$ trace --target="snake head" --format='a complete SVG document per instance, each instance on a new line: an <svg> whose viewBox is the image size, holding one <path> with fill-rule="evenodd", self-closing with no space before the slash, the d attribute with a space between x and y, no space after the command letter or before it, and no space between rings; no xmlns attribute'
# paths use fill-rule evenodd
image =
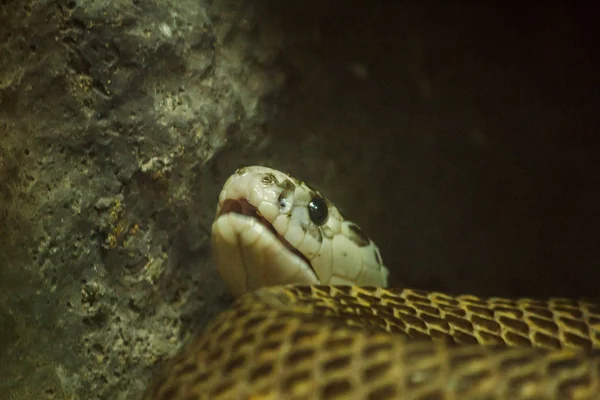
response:
<svg viewBox="0 0 600 400"><path fill-rule="evenodd" d="M387 286L388 270L383 264L378 248L362 231L357 225L344 219L338 209L320 193L302 182L282 172L262 166L252 166L239 169L227 180L220 194L216 217L212 227L213 256L218 270L234 297L265 286L288 284L326 284L374 286Z"/></svg>

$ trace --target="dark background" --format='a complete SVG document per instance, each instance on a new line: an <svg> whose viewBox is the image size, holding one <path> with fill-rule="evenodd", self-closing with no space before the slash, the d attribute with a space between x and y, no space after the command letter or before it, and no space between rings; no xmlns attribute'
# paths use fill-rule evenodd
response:
<svg viewBox="0 0 600 400"><path fill-rule="evenodd" d="M463 3L372 2L332 2L328 6L280 7L277 11L287 38L283 56L291 78L283 93L288 102L274 124L282 139L304 152L300 162L315 181L326 181L325 191L369 232L379 246L392 274L394 285L493 295L530 296L598 296L600 246L599 143L600 121L600 47L593 6L527 5L511 2L470 5ZM353 72L354 64L361 64L369 75L362 79ZM330 178L323 172L328 162L336 163ZM306 149L306 135L316 136Z"/></svg>

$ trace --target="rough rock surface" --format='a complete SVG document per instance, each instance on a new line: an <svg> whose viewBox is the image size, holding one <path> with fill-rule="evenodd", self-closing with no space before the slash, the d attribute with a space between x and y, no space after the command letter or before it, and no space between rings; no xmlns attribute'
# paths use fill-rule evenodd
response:
<svg viewBox="0 0 600 400"><path fill-rule="evenodd" d="M57 1L0 0L0 399L137 399L155 368L229 301L209 261L208 234L219 187L236 166L261 162L288 171L318 187L369 232L381 248L395 284L487 295L597 295L599 246L598 143L600 97L594 13L585 8L506 6L435 6L410 2L310 1L303 2L99 0Z"/></svg>
<svg viewBox="0 0 600 400"><path fill-rule="evenodd" d="M2 251L0 303L1 398L19 399L66 398L132 399L138 397L154 364L173 352L185 336L213 314L206 307L208 297L213 310L221 294L221 286L207 261L207 240L217 187L204 172L206 164L228 140L249 143L262 136L261 127L267 115L259 106L280 85L268 67L279 46L261 38L254 6L210 5L205 2L97 1L27 2L1 2L0 115L2 142L0 162L2 185ZM206 194L210 201L200 204Z"/></svg>

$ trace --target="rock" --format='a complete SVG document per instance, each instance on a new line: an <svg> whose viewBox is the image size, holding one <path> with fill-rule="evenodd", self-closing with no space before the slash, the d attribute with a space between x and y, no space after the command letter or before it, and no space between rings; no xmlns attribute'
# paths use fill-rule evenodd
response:
<svg viewBox="0 0 600 400"><path fill-rule="evenodd" d="M173 353L187 336L214 313L222 290L208 259L205 215L214 214L214 198L206 199L207 210L197 209L202 170L233 133L250 139L266 120L262 99L275 96L279 85L267 80L258 57L238 48L237 41L252 42L253 49L262 55L261 44L244 38L255 23L238 24L246 11L250 16L254 6L242 4L224 11L206 2L177 2L169 5L148 1L85 1L5 2L0 3L0 151L2 263L0 269L0 337L2 344L0 370L3 392L11 399L137 399L158 362ZM215 180L214 191L223 183Z"/></svg>

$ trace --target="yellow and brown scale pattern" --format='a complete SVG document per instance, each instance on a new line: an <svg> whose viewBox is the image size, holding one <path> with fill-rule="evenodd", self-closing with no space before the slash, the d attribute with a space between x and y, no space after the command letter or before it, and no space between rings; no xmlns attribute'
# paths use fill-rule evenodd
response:
<svg viewBox="0 0 600 400"><path fill-rule="evenodd" d="M147 392L145 398L154 400L235 399L470 399L505 399L528 398L585 399L600 398L600 350L592 349L599 344L599 308L594 302L553 299L548 301L493 299L484 300L471 296L452 297L444 294L407 290L399 291L372 288L316 286L306 287L265 288L241 298L233 308L220 315L203 334L185 347L179 355L170 361Z"/></svg>
<svg viewBox="0 0 600 400"><path fill-rule="evenodd" d="M303 287L291 286L286 288L287 306L294 305L297 309L308 313L346 319L348 324L369 325L404 334L411 338L442 339L459 343L504 344L511 346L533 346L552 349L561 347L589 349L600 346L600 306L592 300L576 300L557 298L546 300L493 298L483 299L471 295L451 296L441 293L420 291L407 289L401 290L347 286L313 286Z"/></svg>

